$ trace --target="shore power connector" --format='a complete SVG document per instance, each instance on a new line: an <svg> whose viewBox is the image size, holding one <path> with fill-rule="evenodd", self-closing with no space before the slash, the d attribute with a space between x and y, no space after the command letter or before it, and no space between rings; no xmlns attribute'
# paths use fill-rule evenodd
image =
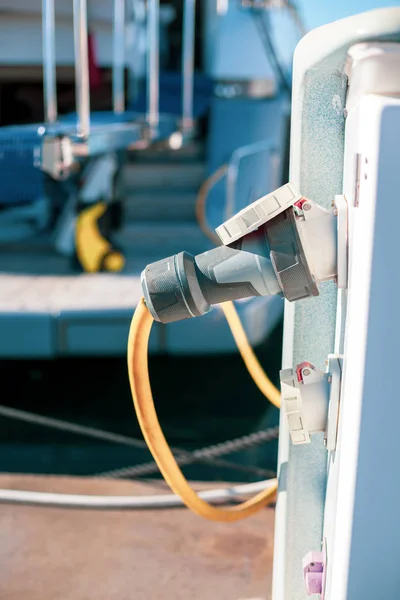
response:
<svg viewBox="0 0 400 600"><path fill-rule="evenodd" d="M288 183L244 208L216 229L222 245L196 256L183 252L148 265L141 274L141 283L146 304L154 319L163 324L206 314L214 304L256 296L280 295L290 301L298 300L318 295L318 283L337 278L337 212L333 206L329 211L301 195L292 184Z"/></svg>
<svg viewBox="0 0 400 600"><path fill-rule="evenodd" d="M287 418L290 437L294 445L311 443L311 434L320 432L324 432L324 446L331 451L336 449L337 430L340 402L341 381L343 366L343 355L330 354L326 362L326 371L322 372L309 362L303 362L294 369L285 369L280 372L282 406Z"/></svg>
<svg viewBox="0 0 400 600"><path fill-rule="evenodd" d="M280 295L291 301L319 295L318 284L323 281L334 279L344 285L346 280L346 253L338 251L338 239L346 238L346 203L344 197L339 211L336 199L328 211L298 193L292 184L288 183L246 207L216 229L222 245L196 256L183 252L148 265L141 275L143 294L132 319L128 341L128 370L132 396L138 420L145 440L161 472L173 491L197 514L211 520L230 522L250 516L268 504L277 490L277 480L272 488L266 489L241 504L224 509L212 506L200 498L186 480L167 443L157 417L149 380L147 359L149 338L154 320L166 323L206 314L214 304L225 303L222 309L229 322L227 307L234 309L231 301L254 296ZM338 412L327 405L329 392L330 376L316 371L310 364L304 365L301 373L303 389L298 389L292 372L287 374L286 396L278 392L261 368L249 345L244 344L245 335L237 321L230 323L232 334L239 333L238 348L253 379L265 396L276 406L281 406L281 398L288 401L287 412L294 408L299 419L292 419L291 432L299 443L307 443L313 431L326 431L327 444L334 446L336 442L335 416ZM314 574L307 574L311 590L318 586ZM294 393L296 406L290 404L289 400ZM259 382L263 378L263 387Z"/></svg>

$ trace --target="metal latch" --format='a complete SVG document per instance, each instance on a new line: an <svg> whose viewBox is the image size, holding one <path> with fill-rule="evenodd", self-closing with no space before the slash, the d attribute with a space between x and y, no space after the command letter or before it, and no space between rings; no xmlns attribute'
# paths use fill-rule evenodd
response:
<svg viewBox="0 0 400 600"><path fill-rule="evenodd" d="M57 136L53 137L47 137L43 139L41 150L41 169L50 175L53 179L60 180L64 180L69 176L74 160L72 144L70 140L67 136Z"/></svg>
<svg viewBox="0 0 400 600"><path fill-rule="evenodd" d="M304 362L298 365L295 370L291 369L282 370L280 374L281 386L282 404L287 416L290 434L293 444L302 444L311 442L310 434L319 432L325 432L325 444L328 450L334 450L336 446L337 428L339 410L342 364L343 357L338 355L328 355L327 368L325 373L319 370L309 362Z"/></svg>
<svg viewBox="0 0 400 600"><path fill-rule="evenodd" d="M325 559L324 558L323 552L317 551L310 551L303 557L303 574L306 591L309 596L316 594L320 595L321 600L323 598L324 584Z"/></svg>

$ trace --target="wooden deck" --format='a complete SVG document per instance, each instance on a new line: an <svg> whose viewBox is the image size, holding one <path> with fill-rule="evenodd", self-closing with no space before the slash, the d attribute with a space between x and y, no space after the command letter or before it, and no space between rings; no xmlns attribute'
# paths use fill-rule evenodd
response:
<svg viewBox="0 0 400 600"><path fill-rule="evenodd" d="M274 510L269 508L242 522L230 524L208 522L184 509L109 512L2 505L0 513L0 596L2 600L259 600L270 599L272 560ZM0 475L0 488L73 493L123 495L158 493L166 493L161 483L139 483L82 478Z"/></svg>

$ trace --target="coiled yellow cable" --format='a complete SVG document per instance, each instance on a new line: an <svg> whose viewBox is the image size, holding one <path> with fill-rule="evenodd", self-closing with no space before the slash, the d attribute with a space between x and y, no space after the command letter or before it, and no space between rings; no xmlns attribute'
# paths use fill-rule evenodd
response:
<svg viewBox="0 0 400 600"><path fill-rule="evenodd" d="M142 298L137 307L133 316L129 333L127 358L130 385L134 404L139 424L148 447L164 478L172 491L180 497L187 507L197 514L210 520L228 522L238 521L255 513L272 501L276 494L277 484L257 494L252 498L236 506L228 508L219 508L211 505L199 497L186 480L175 459L165 438L159 423L154 405L149 378L148 367L148 343L153 319Z"/></svg>
<svg viewBox="0 0 400 600"><path fill-rule="evenodd" d="M215 521L231 522L243 519L257 512L274 499L277 489L277 482L271 487L239 505L229 508L216 508L199 497L187 481L179 467L171 451L160 426L154 405L148 373L148 343L153 319L142 298L133 316L128 339L128 369L130 385L134 404L139 424L148 447L164 478L172 491L180 497L187 507L200 516ZM230 328L241 356L252 379L264 396L275 406L279 408L281 403L280 393L263 370L249 342L233 302L225 302L220 305ZM227 173L227 165L223 165L205 181L199 191L196 206L196 215L200 228L214 243L219 241L215 233L209 229L206 222L205 213L207 195L214 184Z"/></svg>

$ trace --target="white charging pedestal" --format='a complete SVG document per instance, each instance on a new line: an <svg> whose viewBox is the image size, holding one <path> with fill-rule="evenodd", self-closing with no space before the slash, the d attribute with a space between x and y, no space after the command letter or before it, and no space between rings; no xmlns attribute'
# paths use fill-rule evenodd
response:
<svg viewBox="0 0 400 600"><path fill-rule="evenodd" d="M400 8L373 10L317 29L303 38L295 52L291 152L291 180L301 193L328 208L337 195L345 195L349 209L349 253L348 290L339 290L334 283L323 284L320 297L286 306L285 317L283 367L287 369L307 360L323 371L329 354L343 354L343 372L336 451L329 451L324 444L324 433L312 434L310 443L294 445L290 442L286 418L282 410L278 469L279 483L276 517L273 600L305 600L308 596L304 580L303 559L309 551L312 568L319 568L316 557L322 557L321 598L328 600L394 598L398 596L399 582L396 541L400 538L400 522L397 517L400 500L400 480L396 475L397 426L400 419L400 406L391 380L398 364L397 349L400 338L400 324L397 243L399 227L396 206L399 201L397 180L400 169L400 54L396 54L398 46L378 46L400 42Z"/></svg>

